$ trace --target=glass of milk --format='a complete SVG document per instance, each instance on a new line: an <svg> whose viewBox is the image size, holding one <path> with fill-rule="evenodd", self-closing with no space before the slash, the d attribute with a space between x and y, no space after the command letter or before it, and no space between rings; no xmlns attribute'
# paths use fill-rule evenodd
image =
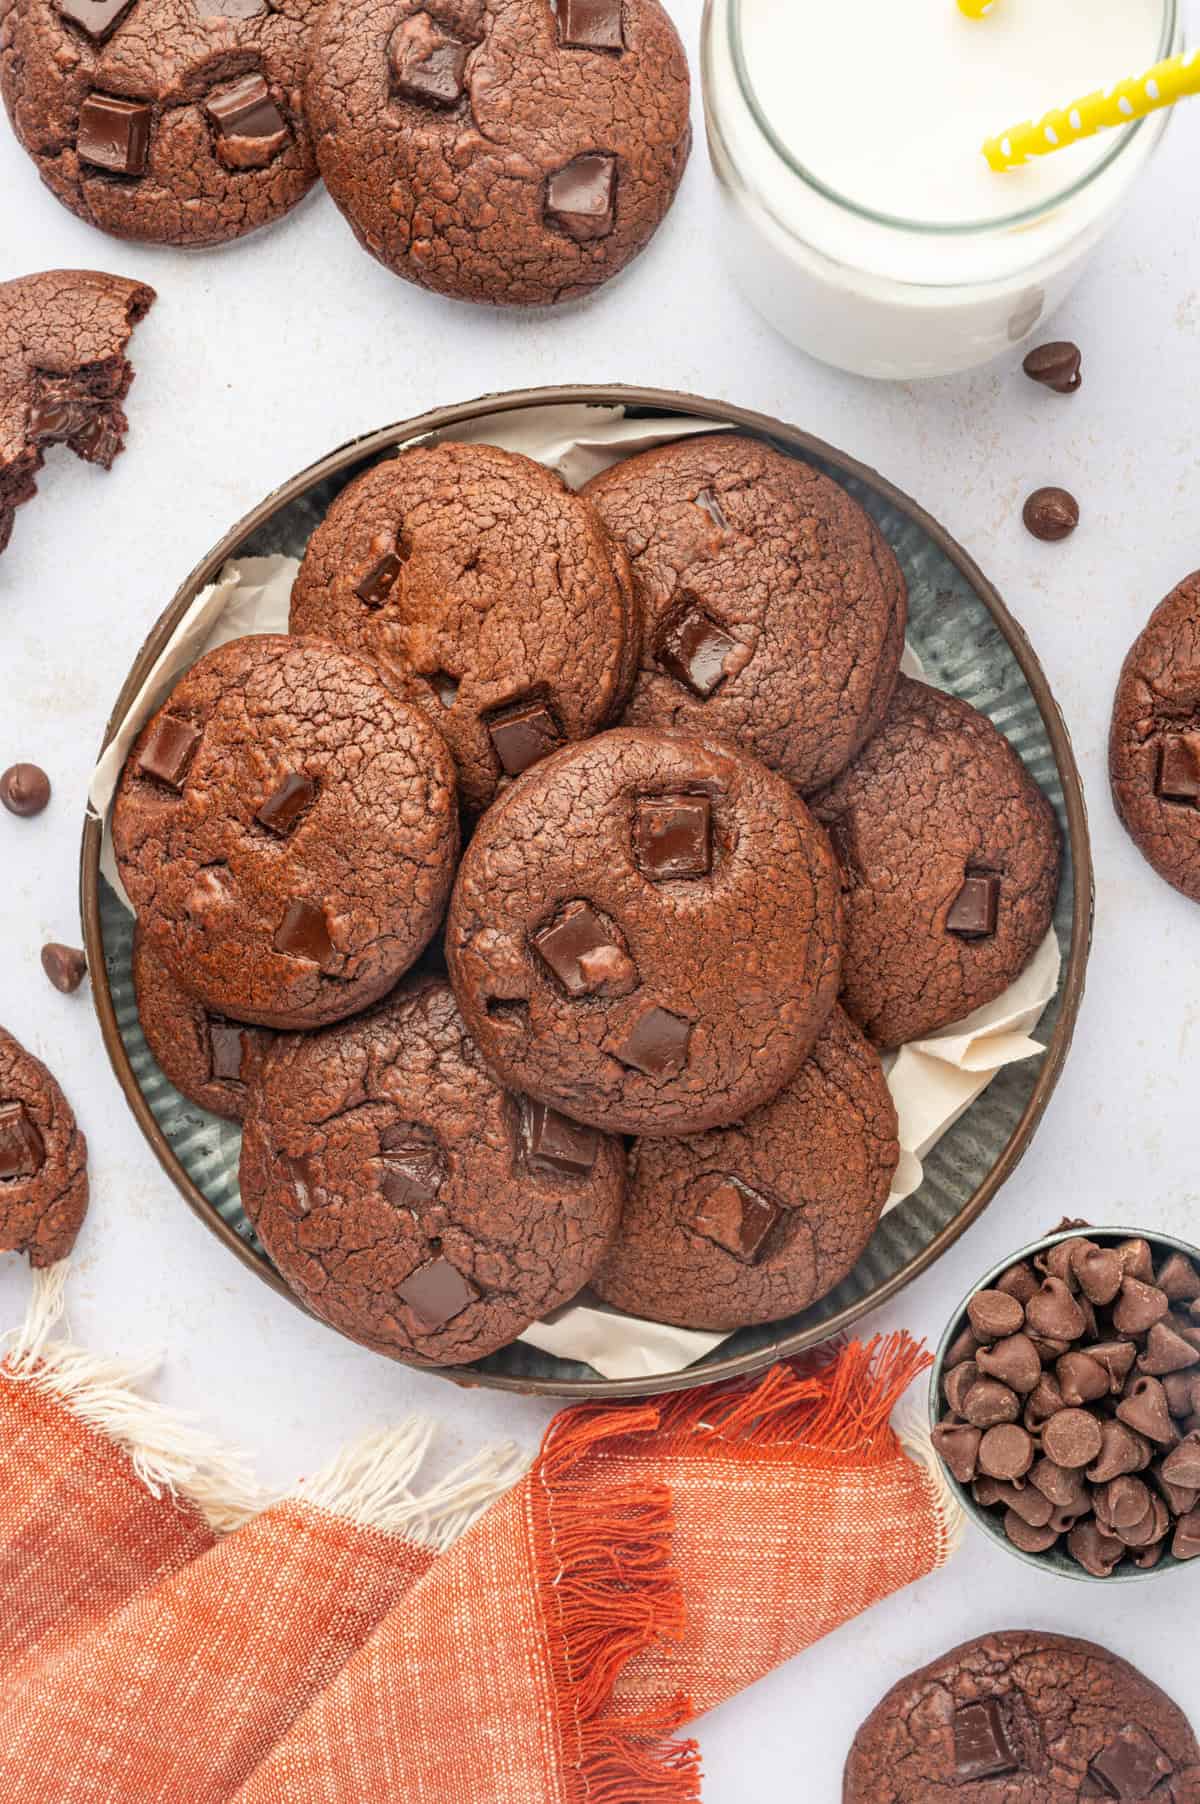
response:
<svg viewBox="0 0 1200 1804"><path fill-rule="evenodd" d="M794 344L829 363L873 377L908 378L952 373L982 363L1031 336L1058 306L1121 208L1166 128L1170 111L1088 139L1002 175L991 172L980 151L984 138L1139 72L1183 47L1177 0L997 0L987 18L968 20L952 0L707 0L704 27L704 90L709 143L724 207L724 241L735 276L759 311Z"/></svg>

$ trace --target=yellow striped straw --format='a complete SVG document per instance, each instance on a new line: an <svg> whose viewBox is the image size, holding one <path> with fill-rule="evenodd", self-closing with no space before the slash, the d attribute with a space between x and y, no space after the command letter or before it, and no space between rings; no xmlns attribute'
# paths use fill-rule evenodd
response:
<svg viewBox="0 0 1200 1804"><path fill-rule="evenodd" d="M1001 173L1109 128L1118 127L1174 104L1179 100L1200 93L1200 48L1168 59L1138 77L1123 81L1105 91L1092 93L1061 109L1052 110L1037 122L1026 121L984 142L982 149L990 168Z"/></svg>
<svg viewBox="0 0 1200 1804"><path fill-rule="evenodd" d="M967 17L973 19L982 19L993 10L996 0L957 0L959 10Z"/></svg>

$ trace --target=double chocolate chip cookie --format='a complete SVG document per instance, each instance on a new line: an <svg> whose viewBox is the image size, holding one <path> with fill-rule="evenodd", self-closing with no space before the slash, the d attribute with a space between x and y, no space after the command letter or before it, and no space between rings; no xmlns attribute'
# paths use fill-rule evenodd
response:
<svg viewBox="0 0 1200 1804"><path fill-rule="evenodd" d="M627 561L610 543L594 510L544 466L496 447L452 444L409 450L374 467L341 494L312 536L292 594L291 630L326 636L382 665L394 687L428 715L454 751L463 799L472 810L484 809L504 783L565 742L587 737L620 711L631 683L641 637Z"/></svg>
<svg viewBox="0 0 1200 1804"><path fill-rule="evenodd" d="M13 1036L0 1027L0 1250L28 1253L32 1267L50 1266L70 1254L86 1213L88 1201L87 1143L57 1082L43 1064L24 1049Z"/></svg>
<svg viewBox="0 0 1200 1804"><path fill-rule="evenodd" d="M492 304L541 305L585 294L621 270L648 243L674 198L690 149L688 67L678 35L658 0L358 0L330 0L315 30L306 97L321 174L364 248L395 273L439 293Z"/></svg>
<svg viewBox="0 0 1200 1804"><path fill-rule="evenodd" d="M858 1732L845 1771L843 1804L967 1804L1074 1804L1081 1799L1118 1801L1122 1804L1200 1804L1200 1746L1184 1714L1160 1689L1124 1660L1094 1643L1028 1630L996 1633L957 1647L892 1688Z"/></svg>
<svg viewBox="0 0 1200 1804"><path fill-rule="evenodd" d="M247 1111L241 1166L241 1199L264 1245L288 1283L315 1313L360 1341L419 1363L448 1364L478 1359L511 1341L536 1319L576 1295L607 1251L618 1226L624 1187L624 1150L621 1143L500 1088L485 1067L443 980L411 977L373 1012L315 1035L281 1037L267 1057Z"/></svg>
<svg viewBox="0 0 1200 1804"><path fill-rule="evenodd" d="M121 405L134 377L124 353L133 330L154 303L155 291L145 285L95 271L55 270L0 283L0 553L9 541L15 507L33 496L47 446L64 443L81 458L109 470L122 448L128 423Z"/></svg>
<svg viewBox="0 0 1200 1804"><path fill-rule="evenodd" d="M360 1010L390 988L419 955L441 921L458 847L455 788L450 753L423 715L397 698L374 666L323 641L261 635L235 641L207 654L187 673L135 743L122 775L113 818L113 841L120 872L142 928L173 974L210 1014L281 1028L320 1025Z"/></svg>
<svg viewBox="0 0 1200 1804"><path fill-rule="evenodd" d="M878 1046L896 1047L964 1017L1002 993L1024 969L1050 925L1058 885L1060 838L1052 809L1008 742L986 717L954 697L901 676L884 725L844 773L811 800L815 815L827 826L842 865L847 919L843 1006Z"/></svg>
<svg viewBox="0 0 1200 1804"><path fill-rule="evenodd" d="M1109 748L1111 787L1117 812L1142 854L1164 879L1193 900L1200 900L1200 572L1186 578L1157 608L1125 659L1115 698Z"/></svg>
<svg viewBox="0 0 1200 1804"><path fill-rule="evenodd" d="M811 1055L781 1093L737 1125L683 1138L642 1139L632 1146L629 1165L629 1192L619 1240L592 1285L605 1301L638 1317L722 1332L796 1313L827 1293L852 1269L869 1240L885 1203L899 1154L896 1114L877 1055L840 1009L835 1008Z"/></svg>
<svg viewBox="0 0 1200 1804"><path fill-rule="evenodd" d="M259 1057L273 1039L270 1031L214 1015L178 981L149 936L140 927L135 931L132 970L139 1017L148 1047L166 1077L182 1095L213 1114L240 1121L245 1107L248 1084L252 1081Z"/></svg>
<svg viewBox="0 0 1200 1804"><path fill-rule="evenodd" d="M534 768L484 815L460 867L448 920L446 948L451 980L469 1030L502 1080L577 1119L611 1131L650 1134L693 1133L739 1119L780 1090L805 1059L833 1006L839 979L842 928L837 868L827 840L785 780L727 744L679 735L621 728L559 752Z"/></svg>
<svg viewBox="0 0 1200 1804"><path fill-rule="evenodd" d="M0 88L15 133L55 196L77 216L120 238L190 246L211 245L237 238L291 210L313 184L318 172L300 95L315 0L0 0Z"/></svg>
<svg viewBox="0 0 1200 1804"><path fill-rule="evenodd" d="M646 623L642 661L625 723L729 736L807 793L835 776L879 725L888 706L902 653L907 612L906 586L896 559L872 521L847 492L809 465L748 437L718 435L679 442L617 463L583 490L630 557Z"/></svg>

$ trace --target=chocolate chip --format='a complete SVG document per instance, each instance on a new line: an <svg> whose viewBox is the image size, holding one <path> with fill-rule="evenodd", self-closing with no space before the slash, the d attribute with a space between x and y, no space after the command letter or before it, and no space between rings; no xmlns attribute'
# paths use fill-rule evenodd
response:
<svg viewBox="0 0 1200 1804"><path fill-rule="evenodd" d="M440 1148L409 1125L395 1124L380 1135L380 1145L383 1164L379 1187L387 1201L395 1208L411 1208L431 1203L436 1199L445 1177L445 1163Z"/></svg>
<svg viewBox="0 0 1200 1804"><path fill-rule="evenodd" d="M655 657L664 670L702 699L710 698L730 674L730 659L742 650L738 642L720 628L693 597L680 614L669 620L659 637L655 650Z"/></svg>
<svg viewBox="0 0 1200 1804"><path fill-rule="evenodd" d="M1200 733L1166 735L1160 740L1156 772L1155 792L1163 800L1193 805L1200 801Z"/></svg>
<svg viewBox="0 0 1200 1804"><path fill-rule="evenodd" d="M967 1423L952 1424L940 1423L933 1429L931 1438L935 1449L954 1477L961 1484L969 1484L976 1474L978 1452L982 1437L981 1430Z"/></svg>
<svg viewBox="0 0 1200 1804"><path fill-rule="evenodd" d="M1177 1419L1185 1417L1192 1412L1192 1379L1186 1371L1163 1374L1162 1382L1172 1416Z"/></svg>
<svg viewBox="0 0 1200 1804"><path fill-rule="evenodd" d="M529 1099L524 1104L521 1116L521 1141L526 1164L536 1170L584 1175L594 1168L599 1148L599 1135L595 1130L570 1120L546 1104Z"/></svg>
<svg viewBox="0 0 1200 1804"><path fill-rule="evenodd" d="M1080 512L1078 502L1067 490L1055 487L1044 487L1033 492L1026 500L1023 511L1023 518L1026 528L1035 538L1047 542L1058 542L1071 535L1079 524Z"/></svg>
<svg viewBox="0 0 1200 1804"><path fill-rule="evenodd" d="M1086 1241L1075 1245L1071 1260L1071 1268L1083 1293L1093 1305L1105 1306L1112 1302L1119 1292L1124 1272L1119 1254L1112 1248L1102 1248Z"/></svg>
<svg viewBox="0 0 1200 1804"><path fill-rule="evenodd" d="M1044 1276L1054 1276L1063 1281L1074 1294L1079 1288L1078 1281L1073 1269L1073 1260L1078 1250L1090 1244L1078 1237L1057 1242L1034 1257L1034 1266Z"/></svg>
<svg viewBox="0 0 1200 1804"><path fill-rule="evenodd" d="M1200 1491L1200 1434L1190 1433L1166 1456L1161 1465L1162 1476L1169 1484L1189 1490Z"/></svg>
<svg viewBox="0 0 1200 1804"><path fill-rule="evenodd" d="M1152 1458L1151 1443L1122 1421L1106 1420L1100 1424L1101 1442L1100 1452L1088 1469L1087 1476L1093 1483L1103 1483L1123 1474L1147 1469Z"/></svg>
<svg viewBox="0 0 1200 1804"><path fill-rule="evenodd" d="M981 1342L993 1341L1017 1333L1025 1322L1025 1310L1020 1302L1008 1294L998 1290L986 1289L978 1292L971 1298L967 1306L968 1317L973 1331Z"/></svg>
<svg viewBox="0 0 1200 1804"><path fill-rule="evenodd" d="M949 1371L974 1358L980 1345L969 1326L964 1328L955 1336L945 1354L943 1364L944 1370Z"/></svg>
<svg viewBox="0 0 1200 1804"><path fill-rule="evenodd" d="M1153 1257L1150 1245L1144 1238L1136 1237L1120 1243L1116 1250L1121 1261L1124 1275L1138 1279L1147 1284L1153 1284L1154 1280Z"/></svg>
<svg viewBox="0 0 1200 1804"><path fill-rule="evenodd" d="M0 1182L34 1177L45 1163L45 1149L41 1134L22 1101L0 1101Z"/></svg>
<svg viewBox="0 0 1200 1804"><path fill-rule="evenodd" d="M203 103L205 113L223 138L236 137L254 139L273 139L287 132L286 123L272 97L267 83L261 74L251 73L237 81L210 91Z"/></svg>
<svg viewBox="0 0 1200 1804"><path fill-rule="evenodd" d="M1081 1566L1094 1577L1107 1578L1125 1553L1123 1545L1116 1537L1105 1535L1093 1518L1078 1523L1070 1532L1068 1539L1068 1549Z"/></svg>
<svg viewBox="0 0 1200 1804"><path fill-rule="evenodd" d="M633 842L635 859L642 875L655 882L708 875L711 870L711 803L706 796L677 795L639 799L636 805Z"/></svg>
<svg viewBox="0 0 1200 1804"><path fill-rule="evenodd" d="M1144 1350L1137 1360L1139 1370L1147 1374L1160 1377L1185 1370L1200 1363L1200 1351L1191 1345L1166 1321L1158 1321L1150 1327Z"/></svg>
<svg viewBox="0 0 1200 1804"><path fill-rule="evenodd" d="M209 1017L207 1022L209 1049L209 1076L214 1081L241 1083L242 1079L242 1062L246 1048L245 1031L237 1024L218 1017Z"/></svg>
<svg viewBox="0 0 1200 1804"><path fill-rule="evenodd" d="M1159 1380L1149 1375L1135 1379L1117 1405L1116 1412L1119 1420L1139 1434L1157 1442L1172 1442L1175 1434L1165 1393Z"/></svg>
<svg viewBox="0 0 1200 1804"><path fill-rule="evenodd" d="M1133 1562L1135 1566L1142 1570L1151 1570L1161 1561L1166 1551L1166 1543L1164 1539L1147 1548L1139 1551L1134 1557Z"/></svg>
<svg viewBox="0 0 1200 1804"><path fill-rule="evenodd" d="M967 875L952 904L946 918L946 930L965 939L979 939L992 937L996 932L1000 887L1000 879L994 875Z"/></svg>
<svg viewBox="0 0 1200 1804"><path fill-rule="evenodd" d="M1085 1318L1082 1310L1065 1282L1058 1277L1050 1276L1043 1280L1038 1292L1025 1307L1026 1322L1030 1330L1051 1339L1059 1339L1069 1342L1084 1332Z"/></svg>
<svg viewBox="0 0 1200 1804"><path fill-rule="evenodd" d="M979 1379L967 1390L963 1399L961 1412L973 1425L986 1429L1002 1424L1017 1422L1021 1412L1020 1402L1015 1392L993 1379Z"/></svg>
<svg viewBox="0 0 1200 1804"><path fill-rule="evenodd" d="M1081 352L1075 344L1069 341L1055 341L1035 348L1028 353L1023 362L1024 373L1031 379L1056 393L1065 395L1075 393L1081 385Z"/></svg>
<svg viewBox="0 0 1200 1804"><path fill-rule="evenodd" d="M1102 1426L1093 1415L1080 1408L1067 1408L1059 1412L1048 1421L1043 1431L1042 1440L1046 1455L1057 1464L1070 1468L1084 1468L1097 1459L1102 1449Z"/></svg>
<svg viewBox="0 0 1200 1804"><path fill-rule="evenodd" d="M99 418L98 403L85 393L80 392L73 377L55 378L42 374L38 375L28 414L28 434L42 444L79 441L80 435L86 435Z"/></svg>
<svg viewBox="0 0 1200 1804"><path fill-rule="evenodd" d="M1181 1517L1177 1523L1171 1547L1172 1554L1176 1559L1187 1560L1200 1556L1200 1509L1194 1509Z"/></svg>
<svg viewBox="0 0 1200 1804"><path fill-rule="evenodd" d="M114 173L131 176L142 176L147 168L152 120L151 108L147 104L93 92L87 96L80 107L76 142L77 153L81 160Z"/></svg>
<svg viewBox="0 0 1200 1804"><path fill-rule="evenodd" d="M559 748L563 742L561 730L549 709L542 701L530 700L512 706L489 718L486 723L493 746L504 772L510 776L518 776Z"/></svg>
<svg viewBox="0 0 1200 1804"><path fill-rule="evenodd" d="M137 756L137 766L142 773L178 791L182 790L185 778L201 739L201 730L185 720L164 713L156 721Z"/></svg>
<svg viewBox="0 0 1200 1804"><path fill-rule="evenodd" d="M722 508L718 497L712 489L706 487L696 495L694 505L700 509L720 532L725 533L730 530L730 523Z"/></svg>
<svg viewBox="0 0 1200 1804"><path fill-rule="evenodd" d="M1122 1475L1097 1489L1093 1495L1094 1507L1097 1518L1108 1531L1115 1532L1119 1529L1133 1526L1141 1522L1151 1507L1152 1496L1144 1481L1130 1475Z"/></svg>
<svg viewBox="0 0 1200 1804"><path fill-rule="evenodd" d="M1023 1416L1025 1426L1032 1432L1039 1430L1049 1418L1066 1406L1056 1379L1044 1372L1036 1387L1027 1400Z"/></svg>
<svg viewBox="0 0 1200 1804"><path fill-rule="evenodd" d="M11 814L24 818L36 816L47 807L51 794L51 785L46 773L37 766L29 763L17 763L7 769L0 777L0 802Z"/></svg>
<svg viewBox="0 0 1200 1804"><path fill-rule="evenodd" d="M744 1263L753 1264L760 1255L766 1241L780 1214L779 1206L735 1177L727 1176L710 1183L699 1197L689 1224L694 1232L729 1252Z"/></svg>
<svg viewBox="0 0 1200 1804"><path fill-rule="evenodd" d="M1044 1456L1035 1462L1029 1473L1029 1482L1056 1508L1074 1508L1082 1514L1090 1507L1090 1490L1081 1469L1064 1467Z"/></svg>
<svg viewBox="0 0 1200 1804"><path fill-rule="evenodd" d="M51 942L42 947L40 958L43 970L54 987L64 994L73 993L79 989L87 973L86 956L82 950Z"/></svg>
<svg viewBox="0 0 1200 1804"><path fill-rule="evenodd" d="M955 1775L959 1781L968 1782L1020 1771L1020 1763L1015 1750L1009 1741L999 1703L993 1699L960 1705L955 1711L953 1720Z"/></svg>
<svg viewBox="0 0 1200 1804"><path fill-rule="evenodd" d="M1018 1485L1014 1483L1009 1486L1010 1495L1006 1499L1007 1507L1029 1526L1039 1528L1046 1526L1053 1516L1054 1507L1048 1498L1030 1484Z"/></svg>
<svg viewBox="0 0 1200 1804"><path fill-rule="evenodd" d="M957 1414L963 1414L963 1407L966 1395L979 1380L981 1376L977 1361L968 1359L944 1374L942 1382L943 1392L952 1410Z"/></svg>
<svg viewBox="0 0 1200 1804"><path fill-rule="evenodd" d="M1137 1353L1136 1347L1129 1341L1107 1341L1095 1343L1087 1349L1088 1357L1100 1364L1108 1375L1110 1395L1119 1395L1134 1365Z"/></svg>
<svg viewBox="0 0 1200 1804"><path fill-rule="evenodd" d="M439 1256L415 1270L397 1286L399 1296L417 1318L421 1327L428 1331L435 1331L445 1326L479 1298L480 1292L472 1282L444 1257Z"/></svg>
<svg viewBox="0 0 1200 1804"><path fill-rule="evenodd" d="M577 157L549 177L546 190L545 215L547 221L578 242L586 242L606 237L613 230L616 186L616 159L609 155L589 153Z"/></svg>
<svg viewBox="0 0 1200 1804"><path fill-rule="evenodd" d="M1171 1302L1187 1302L1200 1298L1200 1276L1190 1261L1181 1253L1171 1253L1159 1269L1155 1282Z"/></svg>
<svg viewBox="0 0 1200 1804"><path fill-rule="evenodd" d="M1062 1396L1067 1406L1076 1407L1096 1401L1109 1394L1109 1377L1104 1368L1086 1352L1076 1349L1065 1354L1057 1361L1056 1371Z"/></svg>
<svg viewBox="0 0 1200 1804"><path fill-rule="evenodd" d="M355 594L367 607L378 608L385 603L393 588L402 568L402 559L394 552L387 552L373 564L355 587Z"/></svg>
<svg viewBox="0 0 1200 1804"><path fill-rule="evenodd" d="M1023 1305L1036 1293L1040 1286L1039 1278L1028 1263L1022 1262L1009 1268L995 1283L995 1288L1017 1298Z"/></svg>
<svg viewBox="0 0 1200 1804"><path fill-rule="evenodd" d="M1003 1519L1003 1529L1008 1540L1021 1551L1032 1554L1045 1553L1058 1542L1060 1532L1053 1524L1052 1517L1047 1523L1040 1526L1030 1525L1016 1510L1009 1508Z"/></svg>
<svg viewBox="0 0 1200 1804"><path fill-rule="evenodd" d="M989 1475L1004 1480L1014 1480L1025 1475L1033 1464L1034 1448L1032 1437L1021 1427L1013 1422L995 1426L983 1434L978 1456L980 1469Z"/></svg>
<svg viewBox="0 0 1200 1804"><path fill-rule="evenodd" d="M402 22L393 33L387 50L393 90L401 97L418 104L441 108L454 107L464 94L466 64L471 46L450 35L426 13L417 13Z"/></svg>
<svg viewBox="0 0 1200 1804"><path fill-rule="evenodd" d="M306 900L295 900L289 904L273 941L275 950L286 955L302 958L324 967L334 950L330 937L324 908Z"/></svg>
<svg viewBox="0 0 1200 1804"><path fill-rule="evenodd" d="M559 41L564 47L601 50L620 50L624 48L621 0L558 0L558 19Z"/></svg>
<svg viewBox="0 0 1200 1804"><path fill-rule="evenodd" d="M1114 1531L1127 1548L1141 1549L1162 1540L1170 1528L1171 1520L1164 1500L1157 1496L1151 1498L1148 1508L1137 1523L1126 1526L1117 1526Z"/></svg>
<svg viewBox="0 0 1200 1804"><path fill-rule="evenodd" d="M256 811L256 819L279 838L287 838L316 797L317 785L313 779L301 773L287 773Z"/></svg>
<svg viewBox="0 0 1200 1804"><path fill-rule="evenodd" d="M1157 1287L1127 1275L1123 1281L1120 1296L1113 1309L1112 1322L1118 1333L1137 1335L1147 1332L1154 1323L1163 1319L1169 1311L1169 1299Z"/></svg>
<svg viewBox="0 0 1200 1804"><path fill-rule="evenodd" d="M133 0L55 0L56 9L63 18L78 26L94 42L99 42L106 38L130 6Z"/></svg>
<svg viewBox="0 0 1200 1804"><path fill-rule="evenodd" d="M1091 1760L1089 1771L1105 1785L1113 1798L1120 1800L1141 1800L1175 1770L1172 1762L1138 1725L1128 1724L1122 1727L1109 1745Z"/></svg>
<svg viewBox="0 0 1200 1804"><path fill-rule="evenodd" d="M606 996L626 994L637 985L636 968L587 901L575 900L564 906L552 922L534 934L532 940L535 951L571 997L576 998L599 994Z"/></svg>
<svg viewBox="0 0 1200 1804"><path fill-rule="evenodd" d="M633 1022L620 1045L615 1048L615 1055L620 1062L651 1077L674 1076L685 1068L692 1022L656 1005L650 1005Z"/></svg>
<svg viewBox="0 0 1200 1804"><path fill-rule="evenodd" d="M1021 1395L1028 1395L1036 1389L1042 1376L1042 1364L1037 1350L1028 1336L1018 1333L996 1342L990 1347L981 1348L977 1357L978 1369L990 1377L995 1378Z"/></svg>

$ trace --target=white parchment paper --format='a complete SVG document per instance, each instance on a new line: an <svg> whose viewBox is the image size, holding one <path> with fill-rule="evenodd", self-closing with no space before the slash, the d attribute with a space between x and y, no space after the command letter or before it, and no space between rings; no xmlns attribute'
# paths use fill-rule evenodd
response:
<svg viewBox="0 0 1200 1804"><path fill-rule="evenodd" d="M922 1160L1006 1064L1041 1055L1045 1047L1029 1036L1056 990L1062 958L1052 929L1020 978L994 1002L924 1040L908 1044L884 1063L899 1121L900 1159L885 1213L920 1188ZM245 634L287 632L290 594L299 564L295 557L279 554L230 561L217 581L196 597L164 648L95 769L89 788L89 808L105 824L100 868L128 907L112 855L108 818L120 773L135 737L181 676L204 652ZM729 430L726 422L671 417L627 419L621 407L553 405L483 417L446 435L460 442L492 443L530 456L556 470L575 488L625 456L699 432ZM588 1301L569 1304L525 1332L523 1341L562 1358L586 1362L607 1378L632 1380L684 1369L729 1337L654 1324ZM925 676L918 657L907 647L902 667L912 676Z"/></svg>

